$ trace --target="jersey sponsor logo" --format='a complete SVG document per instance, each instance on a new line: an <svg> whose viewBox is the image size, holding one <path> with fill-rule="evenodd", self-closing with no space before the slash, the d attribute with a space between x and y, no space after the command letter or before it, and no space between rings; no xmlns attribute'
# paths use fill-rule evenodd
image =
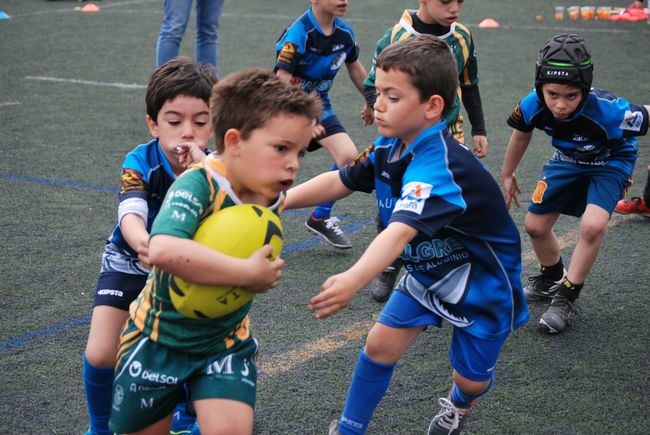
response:
<svg viewBox="0 0 650 435"><path fill-rule="evenodd" d="M134 360L129 367L129 374L134 378L140 378L147 381L160 384L174 385L178 383L178 378L173 376L153 372L149 372L148 370L144 369L141 362Z"/></svg>
<svg viewBox="0 0 650 435"><path fill-rule="evenodd" d="M291 64L294 56L297 50L296 45L290 42L286 42L281 49L276 62Z"/></svg>
<svg viewBox="0 0 650 435"><path fill-rule="evenodd" d="M132 169L123 169L121 176L121 184L120 195L136 191L146 191L146 185L142 178L142 175L138 172Z"/></svg>
<svg viewBox="0 0 650 435"><path fill-rule="evenodd" d="M631 131L640 132L643 122L643 115L640 111L636 111L632 112L633 111L626 110L624 118L619 127L623 130Z"/></svg>
<svg viewBox="0 0 650 435"><path fill-rule="evenodd" d="M534 191L532 195L532 202L536 204L538 204L542 203L543 198L545 191L546 190L548 186L546 182L542 180L539 180Z"/></svg>
<svg viewBox="0 0 650 435"><path fill-rule="evenodd" d="M433 186L429 184L420 182L410 182L403 187L402 192L402 197L397 202L395 206L394 212L400 211L400 210L413 212L417 214L422 214L425 202L430 196Z"/></svg>
<svg viewBox="0 0 650 435"><path fill-rule="evenodd" d="M165 207L170 208L174 207L183 209L190 212L195 217L200 216L203 212L203 207L198 198L189 191L182 189L180 190L170 190L167 195L165 203ZM184 221L184 217L185 213L181 213L180 211L174 211L171 217Z"/></svg>
<svg viewBox="0 0 650 435"><path fill-rule="evenodd" d="M343 44L337 44L333 46L332 47L332 52L341 50L345 48L345 45Z"/></svg>
<svg viewBox="0 0 650 435"><path fill-rule="evenodd" d="M390 174L386 171L385 170L381 172L381 177L385 178L386 180L390 180Z"/></svg>
<svg viewBox="0 0 650 435"><path fill-rule="evenodd" d="M449 237L444 239L433 239L419 243L415 245L411 243L407 244L400 258L408 262L412 262L416 263L436 259L451 258L455 260L463 260L468 258L468 254L465 252L465 247L453 237ZM460 253L454 254L457 251L464 251Z"/></svg>

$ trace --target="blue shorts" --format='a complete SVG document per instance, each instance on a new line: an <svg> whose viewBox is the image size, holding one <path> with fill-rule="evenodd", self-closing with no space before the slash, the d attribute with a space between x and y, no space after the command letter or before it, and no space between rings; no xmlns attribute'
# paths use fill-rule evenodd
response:
<svg viewBox="0 0 650 435"><path fill-rule="evenodd" d="M346 133L345 129L337 117L337 116L333 114L320 122L320 124L324 127L325 131L325 135L318 139L319 140L333 135L339 133ZM308 153L314 151L322 147L317 140L312 139L309 144L307 149Z"/></svg>
<svg viewBox="0 0 650 435"><path fill-rule="evenodd" d="M479 382L491 379L503 344L506 339L507 335L499 339L491 340L476 337L468 333L461 328L454 326L449 354L449 359L452 366L460 375L471 380ZM408 328L433 326L440 327L442 322L441 317L423 306L410 296L400 291L394 291L379 317L378 322L387 326L395 328Z"/></svg>
<svg viewBox="0 0 650 435"><path fill-rule="evenodd" d="M123 310L128 311L130 304L139 294L145 285L148 275L137 275L114 271L110 272L101 272L98 279L93 302L93 307L100 305L108 305Z"/></svg>
<svg viewBox="0 0 650 435"><path fill-rule="evenodd" d="M579 217L583 214L587 204L594 204L604 209L611 215L618 201L623 198L626 190L630 185L630 177L620 169L608 166L590 166L552 160L544 166L542 175L533 193L528 211L537 214L559 213Z"/></svg>

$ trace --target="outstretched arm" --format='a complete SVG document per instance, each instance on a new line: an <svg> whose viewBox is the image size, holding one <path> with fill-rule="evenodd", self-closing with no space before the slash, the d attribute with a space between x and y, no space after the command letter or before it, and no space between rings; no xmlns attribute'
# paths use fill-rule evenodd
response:
<svg viewBox="0 0 650 435"><path fill-rule="evenodd" d="M341 180L338 171L331 171L319 175L287 191L285 203L285 209L292 209L310 207L326 202L333 201L346 197L353 192L345 186Z"/></svg>
<svg viewBox="0 0 650 435"><path fill-rule="evenodd" d="M316 318L326 318L345 308L360 289L367 284L393 262L403 251L406 244L412 240L418 232L415 228L400 222L393 222L373 240L360 259L348 270L340 274L332 276L321 286L320 293L310 300L308 308L312 311L316 311Z"/></svg>
<svg viewBox="0 0 650 435"><path fill-rule="evenodd" d="M515 172L530 142L532 136L532 132L525 132L515 129L512 134L508 144L502 168L502 178L505 194L506 207L510 208L511 202L514 200L516 206L520 207L518 196L521 192L516 179Z"/></svg>

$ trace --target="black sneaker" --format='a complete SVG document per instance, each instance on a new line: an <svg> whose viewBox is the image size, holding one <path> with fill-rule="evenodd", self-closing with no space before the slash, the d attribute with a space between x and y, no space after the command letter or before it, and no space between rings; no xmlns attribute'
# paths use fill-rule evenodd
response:
<svg viewBox="0 0 650 435"><path fill-rule="evenodd" d="M352 247L352 243L343 232L339 226L339 219L333 216L326 219L315 220L312 214L305 224L308 230L322 237L329 244L340 249L348 249Z"/></svg>
<svg viewBox="0 0 650 435"><path fill-rule="evenodd" d="M560 333L566 330L569 325L569 321L577 311L575 307L575 301L571 301L561 294L557 294L553 299L550 306L545 313L543 313L540 319L540 325L550 334Z"/></svg>
<svg viewBox="0 0 650 435"><path fill-rule="evenodd" d="M456 407L448 396L447 398L440 398L438 402L441 408L437 415L432 420L428 429L428 435L456 434L460 434L463 427L467 420L467 416L474 403L474 400L468 408Z"/></svg>
<svg viewBox="0 0 650 435"><path fill-rule="evenodd" d="M527 278L530 284L524 287L524 292L527 302L535 302L547 300L551 300L556 295L560 288L562 282L567 273L565 269L563 275L558 281L551 280L542 274Z"/></svg>
<svg viewBox="0 0 650 435"><path fill-rule="evenodd" d="M395 286L396 281L400 271L400 266L389 266L379 276L374 278L370 283L371 293L372 297L378 302L382 303L388 300Z"/></svg>

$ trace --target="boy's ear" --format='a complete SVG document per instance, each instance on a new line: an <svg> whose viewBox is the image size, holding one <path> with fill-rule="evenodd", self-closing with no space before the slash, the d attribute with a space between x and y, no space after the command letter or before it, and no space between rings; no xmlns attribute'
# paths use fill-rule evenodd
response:
<svg viewBox="0 0 650 435"><path fill-rule="evenodd" d="M240 147L239 146L242 138L241 133L238 129L231 128L226 131L224 135L224 151L225 151L233 155L238 155L240 151Z"/></svg>
<svg viewBox="0 0 650 435"><path fill-rule="evenodd" d="M158 126L155 120L153 120L147 113L146 118L146 120L147 126L150 132L153 137L158 138Z"/></svg>
<svg viewBox="0 0 650 435"><path fill-rule="evenodd" d="M429 120L435 119L437 118L441 118L444 110L444 99L439 95L435 94L428 98L427 107L425 113L425 118Z"/></svg>

